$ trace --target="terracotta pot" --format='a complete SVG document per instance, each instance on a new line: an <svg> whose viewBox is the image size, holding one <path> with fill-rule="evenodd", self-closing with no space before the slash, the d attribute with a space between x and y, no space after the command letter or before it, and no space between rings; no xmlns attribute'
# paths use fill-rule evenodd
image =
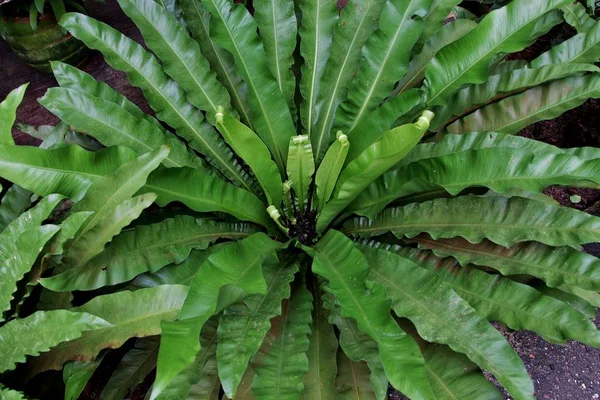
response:
<svg viewBox="0 0 600 400"><path fill-rule="evenodd" d="M4 17L6 41L16 54L34 68L45 73L51 73L50 61L60 61L74 65L79 63L88 55L88 50L83 43L74 38L70 33L64 31L57 23L55 16L51 12L39 16L37 30L33 30L28 17Z"/></svg>

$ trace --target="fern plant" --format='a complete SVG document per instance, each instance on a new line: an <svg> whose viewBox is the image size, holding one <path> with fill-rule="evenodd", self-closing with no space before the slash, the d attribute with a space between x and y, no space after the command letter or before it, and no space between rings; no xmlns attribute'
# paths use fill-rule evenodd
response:
<svg viewBox="0 0 600 400"><path fill-rule="evenodd" d="M248 399L385 399L389 384L412 399L501 399L498 391L481 372L491 372L515 399L534 399L534 387L520 358L489 321L536 332L553 344L574 340L599 347L600 335L591 320L600 301L600 261L582 251L581 244L600 241L600 218L561 206L542 193L550 184L600 189L600 150L593 148L562 149L516 135L521 129L540 120L551 119L593 97L600 98L600 25L568 0L515 0L478 20L465 11L446 25L442 24L459 0L352 0L340 10L335 2L318 0L254 0L253 12L228 0L119 0L121 7L140 29L148 50L102 22L82 14L66 13L60 24L141 89L156 115L147 115L125 97L77 68L56 61L52 67L60 87L50 89L39 102L63 121L40 148L15 146L9 131L25 86L12 92L0 108L0 176L14 183L2 199L1 274L0 299L5 321L0 330L0 365L5 384L19 390L21 382L8 372L27 360L27 375L64 368L65 398L76 399L106 352L136 337L99 397L119 400L157 368L149 399L220 398ZM531 61L506 61L506 55L523 50L564 19L577 25L580 32ZM67 128L96 138L105 148L91 152L66 140ZM70 209L43 226L47 213L64 197L70 199ZM14 199L32 194L42 199L32 208Z"/></svg>

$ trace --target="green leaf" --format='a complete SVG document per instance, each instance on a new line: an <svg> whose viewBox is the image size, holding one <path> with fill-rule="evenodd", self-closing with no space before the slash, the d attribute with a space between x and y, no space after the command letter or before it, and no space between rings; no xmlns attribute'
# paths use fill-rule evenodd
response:
<svg viewBox="0 0 600 400"><path fill-rule="evenodd" d="M251 193L210 175L206 171L189 168L179 168L175 169L159 168L149 176L146 184L141 192L152 192L158 194L157 203L162 207L174 201L180 201L193 210L201 212L209 212L218 211L230 214L241 220L250 221L268 227L272 226L272 222L267 213L264 205L258 197Z"/></svg>
<svg viewBox="0 0 600 400"><path fill-rule="evenodd" d="M124 399L129 391L139 384L143 382L144 378L154 369L158 353L159 341L159 337L150 337L136 340L135 347L127 352L123 357L103 389L100 396L103 400L120 400Z"/></svg>
<svg viewBox="0 0 600 400"><path fill-rule="evenodd" d="M173 137L167 138L162 130L145 119L139 119L128 112L122 105L96 97L88 93L65 88L50 88L39 101L46 108L78 132L82 132L93 137L106 146L124 145L130 148L140 155L153 151L164 145L168 145L171 149L164 162L167 167L196 166L201 163L196 156L189 152L183 143Z"/></svg>
<svg viewBox="0 0 600 400"><path fill-rule="evenodd" d="M35 5L31 3L29 10L29 20L31 28L33 31L37 31L38 25L38 21L39 13Z"/></svg>
<svg viewBox="0 0 600 400"><path fill-rule="evenodd" d="M219 368L219 376L226 395L232 398L237 392L238 386L247 367L252 357L259 349L267 332L271 326L270 320L274 317L281 314L281 300L290 296L290 283L298 269L298 260L294 258L281 262L272 257L265 260L263 267L263 273L267 286L266 294L250 296L243 300L243 304L233 305L225 309L219 323L218 334L217 361Z"/></svg>
<svg viewBox="0 0 600 400"><path fill-rule="evenodd" d="M138 0L119 0L119 4L123 10L133 21L140 30L148 47L156 54L161 61L165 72L184 89L189 102L199 109L207 112L207 119L214 125L214 116L219 105L231 111L229 94L216 78L216 74L211 71L208 61L201 55L199 44L189 36L184 28L168 10L152 1Z"/></svg>
<svg viewBox="0 0 600 400"><path fill-rule="evenodd" d="M146 182L149 174L156 169L169 153L169 149L165 145L152 152L140 156L134 160L124 164L112 174L102 177L92 184L83 199L72 208L72 212L92 211L93 215L86 219L73 239L69 242L65 262L73 268L81 266L104 249L104 245L108 242L135 218L156 199L156 195L150 194L143 195L136 198L131 198Z"/></svg>
<svg viewBox="0 0 600 400"><path fill-rule="evenodd" d="M529 63L532 68L536 68L544 65L570 63L594 63L600 60L600 22L596 22L587 32L578 34L553 47Z"/></svg>
<svg viewBox="0 0 600 400"><path fill-rule="evenodd" d="M595 307L600 307L600 293L594 290L586 290L581 288L577 286L569 285L562 285L558 288L561 290L568 293L573 294L588 302L591 305Z"/></svg>
<svg viewBox="0 0 600 400"><path fill-rule="evenodd" d="M487 79L489 65L497 54L517 52L525 48L533 42L535 38L547 32L558 20L553 20L552 24L546 23L541 17L553 10L569 2L571 0L549 0L542 3L532 2L528 0L516 0L501 8L495 10L486 15L476 28L460 39L442 49L431 62L426 71L429 93L429 105L444 105L452 94L463 85L469 83L482 83Z"/></svg>
<svg viewBox="0 0 600 400"><path fill-rule="evenodd" d="M3 195L2 199L0 201L0 233L13 221L19 217L25 210L31 206L31 192L28 191L17 185L12 185Z"/></svg>
<svg viewBox="0 0 600 400"><path fill-rule="evenodd" d="M254 12L254 18L258 27L269 67L278 84L280 92L284 94L289 108L295 114L295 100L296 78L291 68L294 62L293 55L295 48L298 33L294 2L290 1L266 0L257 0L253 2Z"/></svg>
<svg viewBox="0 0 600 400"><path fill-rule="evenodd" d="M34 4L35 4L39 12L39 13L43 14L44 10L44 7L46 0L34 0Z"/></svg>
<svg viewBox="0 0 600 400"><path fill-rule="evenodd" d="M373 111L367 119L366 119L347 135L352 145L346 159L346 165L364 152L367 148L380 139L383 134L397 124L396 123L401 117L418 108L423 107L423 92L419 89L414 89L399 94L399 95L391 98L380 107Z"/></svg>
<svg viewBox="0 0 600 400"><path fill-rule="evenodd" d="M26 397L24 397L24 394L18 391L9 389L0 384L0 396L1 396L3 400L26 400Z"/></svg>
<svg viewBox="0 0 600 400"><path fill-rule="evenodd" d="M434 399L444 400L448 399L457 400L501 400L503 397L493 384L486 379L477 365L472 362L465 356L455 352L443 345L428 345L423 352L425 359L425 365L434 394Z"/></svg>
<svg viewBox="0 0 600 400"><path fill-rule="evenodd" d="M246 8L242 5L235 5L228 0L202 0L202 3L211 14L211 28L210 35L213 40L232 54L235 60L236 70L248 85L248 92L252 124L258 134L270 150L281 172L285 171L285 162L289 138L295 134L294 124L284 96L280 91L276 79L271 75L262 43L258 35L256 23Z"/></svg>
<svg viewBox="0 0 600 400"><path fill-rule="evenodd" d="M378 22L378 30L371 34L362 49L363 58L361 67L350 85L348 93L348 99L342 103L335 117L335 126L339 129L345 131L351 131L362 121L388 96L398 81L407 73L412 49L423 30L425 25L423 18L427 13L432 4L432 0L392 0L385 3Z"/></svg>
<svg viewBox="0 0 600 400"><path fill-rule="evenodd" d="M84 305L70 310L82 313L88 313L103 319L112 325L86 333L79 338L60 345L32 361L30 365L30 375L51 369L61 369L65 362L71 360L85 361L94 359L101 350L107 348L118 348L130 338L152 336L160 334L161 330L160 321L176 319L188 292L188 287L180 285L163 285L155 288L142 289L135 291L124 291L96 297Z"/></svg>
<svg viewBox="0 0 600 400"><path fill-rule="evenodd" d="M312 138L312 130L317 118L317 112L315 105L320 92L320 80L324 73L327 60L329 55L333 34L334 25L338 17L338 10L335 2L324 0L299 0L297 4L301 14L301 22L299 27L300 47L300 54L304 61L301 70L301 76L299 90L303 100L300 107L300 117L306 135Z"/></svg>
<svg viewBox="0 0 600 400"><path fill-rule="evenodd" d="M268 204L277 206L281 205L283 189L280 175L267 147L253 131L242 123L236 120L227 114L224 114L222 109L219 109L216 119L218 128L225 140L232 148L237 155L244 160L251 169L261 186L266 196Z"/></svg>
<svg viewBox="0 0 600 400"><path fill-rule="evenodd" d="M335 360L336 354L338 350L338 343L333 325L329 324L329 313L327 309L323 308L323 296L317 279L312 279L312 291L314 300L314 304L312 314L312 331L309 338L310 344L307 352L308 362L308 371L304 377L304 391L301 399L306 400L318 399L319 400L335 399L335 389L334 382L337 372L337 366Z"/></svg>
<svg viewBox="0 0 600 400"><path fill-rule="evenodd" d="M235 108L240 114L242 121L249 126L251 126L250 117L250 109L247 96L248 86L242 79L235 70L235 66L233 56L228 52L216 44L209 36L209 24L211 17L210 13L206 10L200 1L192 0L179 0L178 5L182 9L187 25L193 36L200 46L202 54L209 62L212 70L216 73L219 81L225 86L231 97L232 103Z"/></svg>
<svg viewBox="0 0 600 400"><path fill-rule="evenodd" d="M81 336L82 332L106 329L110 329L111 324L103 319L85 312L73 312L65 310L54 310L56 311L37 312L26 318L12 320L0 328L0 335L4 338L0 343L0 372L14 369L17 363L22 363L26 361L26 356L34 356L47 351L60 343L75 340Z"/></svg>
<svg viewBox="0 0 600 400"><path fill-rule="evenodd" d="M194 361L195 356L201 349L198 337L206 321L221 308L225 307L249 294L265 294L267 289L261 267L263 257L267 256L282 245L270 239L262 233L258 233L211 254L195 276L190 286L190 292L176 322L162 324L163 329L159 354L156 380L153 389L151 399L157 398L170 382ZM227 286L229 290L220 290Z"/></svg>
<svg viewBox="0 0 600 400"><path fill-rule="evenodd" d="M385 0L365 0L360 7L356 6L344 7L335 26L329 57L325 66L323 74L319 83L319 91L315 106L315 125L310 137L317 164L317 166L324 155L329 145L332 126L338 106L345 98L352 79L359 67L362 54L361 50L364 44L372 33L374 27L385 4Z"/></svg>
<svg viewBox="0 0 600 400"><path fill-rule="evenodd" d="M337 135L337 140L330 146L318 168L315 180L318 202L318 209L321 210L330 198L333 192L349 151L349 140L340 130Z"/></svg>
<svg viewBox="0 0 600 400"><path fill-rule="evenodd" d="M416 48L419 48L426 44L433 38L435 34L438 34L443 31L445 26L451 25L456 21L443 25L446 19L453 9L461 3L461 0L433 0L427 13L424 17L424 27L423 31L418 39Z"/></svg>
<svg viewBox="0 0 600 400"><path fill-rule="evenodd" d="M553 119L565 112L580 105L590 98L600 98L600 72L585 76L568 78L530 89L519 95L510 97L482 108L464 118L457 121L447 127L448 133L463 133L477 131L494 131L502 133L513 134L538 121Z"/></svg>
<svg viewBox="0 0 600 400"><path fill-rule="evenodd" d="M24 188L42 196L59 193L77 201L81 199L90 185L101 176L111 174L124 163L135 158L135 152L125 147L114 147L95 152L88 152L78 146L72 145L50 150L26 146L0 145L0 176L15 183Z"/></svg>
<svg viewBox="0 0 600 400"><path fill-rule="evenodd" d="M65 393L64 400L77 400L85 388L88 382L100 364L103 358L102 354L96 360L87 362L71 361L65 364L63 371L63 380L65 384Z"/></svg>
<svg viewBox="0 0 600 400"><path fill-rule="evenodd" d="M387 172L361 193L349 208L358 214L373 217L387 205L397 199L419 193L436 192L441 189L453 195L457 195L465 189L471 187L486 187L499 194L508 193L512 190L517 189L540 194L550 185L558 185L595 188L600 186L600 160L585 160L572 155L548 153L537 155L531 152L514 149L496 147L477 150L467 150L436 157L419 160L402 167Z"/></svg>
<svg viewBox="0 0 600 400"><path fill-rule="evenodd" d="M581 74L587 72L600 72L595 65L571 63L570 64L548 65L537 68L518 69L491 76L485 83L478 85L471 85L459 91L451 97L448 106L436 108L436 116L432 123L433 130L437 130L445 124L455 120L454 116L461 117L472 112L481 106L508 96L520 91L572 75Z"/></svg>
<svg viewBox="0 0 600 400"><path fill-rule="evenodd" d="M15 143L12 134L12 127L15 121L17 108L23 100L28 84L24 84L10 92L4 101L0 102L0 144L14 145Z"/></svg>
<svg viewBox="0 0 600 400"><path fill-rule="evenodd" d="M561 8L566 22L577 30L578 33L587 32L592 28L596 21L588 15L587 11L584 6L580 3L574 2L576 3L567 4Z"/></svg>
<svg viewBox="0 0 600 400"><path fill-rule="evenodd" d="M380 358L377 343L368 335L360 331L355 320L342 317L341 309L333 303L334 297L328 294L325 298L325 307L331 311L329 322L335 325L339 331L339 343L345 355L353 361L358 362L362 360L366 361L370 371L370 378L371 386L378 400L383 400L387 398L387 395L389 383ZM331 361L335 360L334 357Z"/></svg>
<svg viewBox="0 0 600 400"><path fill-rule="evenodd" d="M460 19L439 27L439 31L432 37L428 40L420 53L414 56L410 62L406 75L402 78L393 92L393 94L401 93L418 86L425 76L425 71L428 65L436 54L444 47L461 38L474 29L478 25L473 21L464 19ZM435 28L435 24L428 24L427 21L433 17L435 11L431 11L425 18L425 29L418 43L425 37L428 36L428 31ZM438 5L438 10L442 6L442 2L447 2L448 0L433 0L433 6ZM456 0L450 0L450 4L459 2ZM441 18L446 18L447 13Z"/></svg>
<svg viewBox="0 0 600 400"><path fill-rule="evenodd" d="M559 287L563 285L572 285L591 290L600 290L600 261L595 257L568 247L560 247L556 248L543 245L539 243L526 243L507 248L485 241L478 244L472 244L465 240L460 238L449 239L434 241L426 236L414 238L422 248L431 250L439 257L453 256L464 266L472 264L492 267L507 276L524 274L534 276L544 280L551 287Z"/></svg>
<svg viewBox="0 0 600 400"><path fill-rule="evenodd" d="M138 119L144 119L152 124L164 133L164 129L158 120L142 111L139 107L105 83L97 80L85 72L75 67L65 63L57 61L51 61L51 65L54 76L62 88L82 91L99 98L116 104Z"/></svg>
<svg viewBox="0 0 600 400"><path fill-rule="evenodd" d="M207 388L205 384L212 379L213 383L215 378L217 382L217 388L219 388L218 380L216 355L217 345L217 327L216 318L207 322L201 331L200 340L202 347L201 351L196 356L194 362L173 380L161 394L157 399L162 400L198 399L217 400L207 396L212 393L211 388Z"/></svg>
<svg viewBox="0 0 600 400"><path fill-rule="evenodd" d="M388 250L393 251L418 266L426 269L439 277L483 316L490 321L501 321L514 330L530 330L538 333L548 340L558 343L565 343L569 339L578 340L596 347L600 344L600 333L592 322L583 314L564 302L543 294L531 287L514 281L497 274L493 275L475 268L464 268L451 258L441 260L430 253L411 249L402 249L394 246Z"/></svg>
<svg viewBox="0 0 600 400"><path fill-rule="evenodd" d="M311 294L302 283L294 288L289 301L287 301L282 312L281 329L269 352L265 356L260 365L254 368L256 375L252 381L252 393L260 399L270 400L289 399L299 399L304 389L303 379L309 368L309 363L306 353L309 347L310 325L312 321L311 313L313 307ZM321 382L310 382L314 385L319 385Z"/></svg>
<svg viewBox="0 0 600 400"><path fill-rule="evenodd" d="M63 0L49 0L49 2L53 10L54 15L57 21L60 21L63 16L64 16L66 12L66 8L64 3Z"/></svg>
<svg viewBox="0 0 600 400"><path fill-rule="evenodd" d="M337 355L337 367L338 373L335 382L336 390L335 399L348 400L375 400L377 398L369 381L369 369L366 363L362 361L351 361L341 350Z"/></svg>
<svg viewBox="0 0 600 400"><path fill-rule="evenodd" d="M335 295L341 307L343 316L353 318L357 321L359 328L373 338L377 343L381 360L388 378L394 387L414 399L431 399L431 390L423 367L424 362L414 339L402 331L390 314L390 303L387 299L384 289L376 285L367 289L365 281L369 272L369 267L364 256L352 241L338 231L330 230L316 245L312 271L328 280L326 291Z"/></svg>
<svg viewBox="0 0 600 400"><path fill-rule="evenodd" d="M404 125L384 133L380 139L369 147L358 157L349 163L342 172L334 190L332 198L324 207L317 221L317 231L322 232L344 208L350 204L368 185L405 157L420 140L428 128L433 114L426 110L416 123Z"/></svg>
<svg viewBox="0 0 600 400"><path fill-rule="evenodd" d="M441 198L421 203L413 203L403 207L385 209L375 220L371 221L364 217L350 219L344 225L344 229L348 234L364 237L374 236L388 232L392 232L399 237L414 237L423 232L427 232L435 239L461 236L473 243L478 243L486 238L497 244L508 247L520 242L537 241L552 246L573 245L591 243L600 240L600 219L576 210L542 203L532 200L519 197L478 197L469 195L450 199Z"/></svg>
<svg viewBox="0 0 600 400"><path fill-rule="evenodd" d="M152 225L141 225L132 230L123 232L112 241L105 250L80 267L70 269L61 274L39 280L43 286L54 291L91 290L126 282L145 272L153 273L167 265L181 263L188 257L192 249L203 250L218 239L241 239L257 231L254 226L242 223L215 222L181 215Z"/></svg>
<svg viewBox="0 0 600 400"><path fill-rule="evenodd" d="M290 137L287 165L287 175L293 186L292 188L296 196L297 202L301 213L305 211L309 197L309 187L312 181L312 177L315 172L315 163L309 136L304 135Z"/></svg>
<svg viewBox="0 0 600 400"><path fill-rule="evenodd" d="M0 233L0 275L2 284L0 288L0 321L3 320L2 313L10 308L10 303L18 281L29 271L45 244L60 228L54 225L48 225L40 226L59 202L63 196L51 195L40 201L37 205L14 220Z"/></svg>
<svg viewBox="0 0 600 400"><path fill-rule="evenodd" d="M459 297L451 288L433 274L415 266L413 263L385 250L365 249L365 254L370 266L370 277L386 289L396 315L403 318L407 318L414 324L420 336L427 341L450 345L453 350L463 353L485 370L491 372L515 399L535 399L533 384L521 359L502 335L464 300Z"/></svg>
<svg viewBox="0 0 600 400"><path fill-rule="evenodd" d="M140 45L109 26L84 15L75 13L68 13L60 24L68 30L71 34L91 48L102 52L107 62L114 68L125 72L133 85L141 88L150 105L157 112L157 117L170 125L176 130L178 135L186 139L191 147L203 154L211 164L227 177L240 186L247 187L247 180L240 167L233 162L233 154L222 142L214 128L204 121L202 113L185 101L185 95L183 89L170 79L165 73L155 57L148 52Z"/></svg>
<svg viewBox="0 0 600 400"><path fill-rule="evenodd" d="M189 285L195 275L201 266L211 254L220 248L234 244L230 242L226 242L221 244L212 246L206 250L200 251L192 251L186 260L182 263L169 265L153 273L146 273L138 276L133 282L131 286L134 288L141 288L154 287L167 284L174 284Z"/></svg>
<svg viewBox="0 0 600 400"><path fill-rule="evenodd" d="M10 253L3 255L0 265L0 280L2 283L0 290L0 321L4 320L1 313L9 309L14 292L17 290L17 284L31 269L43 247L56 233L61 228L54 225L43 225L45 226L32 228L24 232L12 245L10 249Z"/></svg>

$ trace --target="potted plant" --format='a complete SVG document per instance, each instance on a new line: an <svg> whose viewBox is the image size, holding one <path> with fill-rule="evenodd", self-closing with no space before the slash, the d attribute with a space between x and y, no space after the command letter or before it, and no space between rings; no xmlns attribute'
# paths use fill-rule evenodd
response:
<svg viewBox="0 0 600 400"><path fill-rule="evenodd" d="M84 45L58 25L60 18L66 11L77 11L85 13L85 9L81 3L75 0L0 0L0 34L7 42L14 52L31 66L42 72L51 72L50 61L59 60L71 64L76 64L82 61L86 56L88 51Z"/></svg>

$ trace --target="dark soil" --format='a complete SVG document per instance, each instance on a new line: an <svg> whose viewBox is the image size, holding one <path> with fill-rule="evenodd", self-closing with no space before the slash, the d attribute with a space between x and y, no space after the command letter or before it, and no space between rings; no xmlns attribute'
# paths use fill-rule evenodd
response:
<svg viewBox="0 0 600 400"><path fill-rule="evenodd" d="M600 351L575 342L562 346L549 344L532 332L509 332L500 329L521 356L534 382L538 399L567 400L600 399ZM58 120L37 103L37 99L43 95L48 87L57 86L53 77L35 71L15 56L4 42L0 40L0 98L4 98L12 89L26 82L31 82L17 117L19 122L35 125L54 124ZM561 147L591 146L600 147L600 100L590 100L577 109L571 111L552 121L544 121L525 129L521 135L536 139ZM99 54L92 53L83 69L98 79L104 81L139 105L144 111L151 112L139 89L130 86L123 74L108 67ZM551 187L546 192L562 204L600 216L600 191L588 189L578 189ZM137 29L125 15L119 10L115 0L106 0L106 5L86 0L86 6L92 16L111 25L140 43L142 38ZM114 351L113 355L107 357L99 369L81 399L98 399L102 384L109 377L111 364L115 367L122 355L121 351ZM555 29L539 43L518 54L515 58L532 59L559 40L573 33L563 26ZM151 373L144 383L138 387L130 397L141 400L150 386L153 378ZM38 144L37 140L15 131L15 138L18 144ZM585 247L590 254L600 256L600 244L592 244ZM390 399L404 399L398 392L390 391ZM600 326L600 317L595 323Z"/></svg>

